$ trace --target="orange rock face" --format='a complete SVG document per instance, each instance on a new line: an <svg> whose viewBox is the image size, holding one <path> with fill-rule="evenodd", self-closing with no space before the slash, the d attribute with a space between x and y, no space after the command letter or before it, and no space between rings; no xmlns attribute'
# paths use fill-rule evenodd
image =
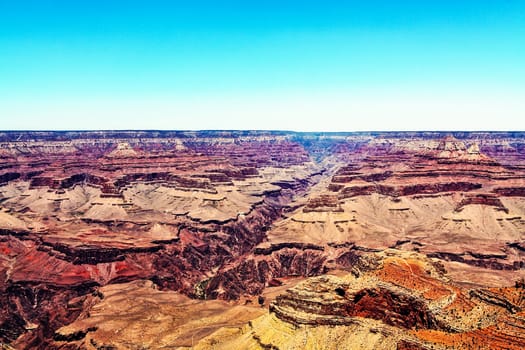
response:
<svg viewBox="0 0 525 350"><path fill-rule="evenodd" d="M270 307L270 312L283 321L297 325L329 325L336 326L360 323L366 327L366 320L381 320L385 328L373 330L398 337L397 348L438 349L449 347L464 349L480 348L501 349L518 349L524 347L522 310L525 305L525 290L521 286L516 287L481 289L467 289L450 284L433 261L427 260L418 255L399 254L389 250L387 256L377 255L369 257L377 260L379 264L370 271L364 273L357 278L319 278L307 280L277 297Z"/></svg>

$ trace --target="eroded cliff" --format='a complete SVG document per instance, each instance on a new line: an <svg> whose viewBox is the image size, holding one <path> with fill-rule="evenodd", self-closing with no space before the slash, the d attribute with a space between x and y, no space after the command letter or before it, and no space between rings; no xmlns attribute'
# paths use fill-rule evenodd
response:
<svg viewBox="0 0 525 350"><path fill-rule="evenodd" d="M248 327L255 334L243 343L286 348L292 344L268 339L257 326L279 325L318 344L331 337L344 337L349 330L369 335L354 344L370 343L382 348L459 344L458 332L471 342L489 332L522 338L513 318L523 306L509 287L524 277L523 268L525 216L525 138L519 133L456 133L454 137L438 133L389 133L328 134L277 132L45 132L0 133L1 148L0 191L0 341L16 348L126 348L127 341L138 347L191 346L214 332L234 332L229 326ZM168 320L179 311L144 307L136 310L119 303L132 295L148 303L158 297L186 301L197 323L207 307L221 307L216 317L202 322L211 325L200 333L174 333L159 343L153 342L154 330L149 340L141 343L136 329L144 329L146 320L156 319L158 333L181 325ZM461 328L440 305L451 298L505 309L510 315L490 319L498 322L471 328L480 318L461 318L471 329ZM426 279L415 262L409 275L400 260L395 263L374 254L389 249L420 252L433 279ZM251 326L232 322L229 307L252 315L241 320L254 320ZM223 338L198 343L215 349L228 343ZM122 305L123 313L118 317L109 317L111 305ZM320 276L287 291L294 284L311 276ZM127 324L135 330L124 334L117 330ZM420 290L419 283L432 285L429 291ZM268 318L252 319L269 309ZM114 288L129 290L128 297ZM451 281L443 280L444 270ZM396 274L403 280L390 280ZM432 258L432 266L424 257Z"/></svg>

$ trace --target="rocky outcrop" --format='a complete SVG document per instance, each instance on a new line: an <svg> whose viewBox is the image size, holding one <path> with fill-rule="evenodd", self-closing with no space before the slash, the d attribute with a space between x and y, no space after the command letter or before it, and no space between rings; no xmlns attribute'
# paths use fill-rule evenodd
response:
<svg viewBox="0 0 525 350"><path fill-rule="evenodd" d="M481 184L477 183L463 182L458 182L439 183L408 185L394 186L378 185L358 186L352 186L344 187L339 191L338 198L342 199L371 194L376 193L393 197L414 195L423 194L433 194L445 192L465 192L482 188Z"/></svg>
<svg viewBox="0 0 525 350"><path fill-rule="evenodd" d="M270 311L282 320L297 325L349 325L355 322L355 317L361 317L379 320L389 325L408 329L415 328L439 329L439 323L426 304L424 300L409 294L385 284L376 285L357 290L344 283L337 283L336 279L328 277L320 277L315 279L311 279L297 287L289 290L285 294L278 296L270 306Z"/></svg>
<svg viewBox="0 0 525 350"><path fill-rule="evenodd" d="M427 254L429 257L438 258L445 261L450 261L463 263L469 265L495 270L520 270L525 267L525 263L522 261L515 261L505 262L506 254L485 254L468 251L464 253L442 252L436 252Z"/></svg>
<svg viewBox="0 0 525 350"><path fill-rule="evenodd" d="M505 207L501 201L496 195L492 194L485 194L479 193L477 194L466 194L460 202L455 209L455 211L461 211L465 206L470 205L479 205L490 206L494 207L503 212L507 213L510 211Z"/></svg>
<svg viewBox="0 0 525 350"><path fill-rule="evenodd" d="M305 250L314 250L323 251L325 247L317 245L305 243L289 242L282 243L272 244L268 247L256 247L254 251L254 255L269 255L273 253L286 248L295 249L304 251Z"/></svg>
<svg viewBox="0 0 525 350"><path fill-rule="evenodd" d="M513 314L517 313L522 311L522 307L513 303L505 298L505 296L492 292L488 290L470 290L470 296L477 298L486 303L494 305L498 307L501 307L505 309L509 312Z"/></svg>
<svg viewBox="0 0 525 350"><path fill-rule="evenodd" d="M367 349L443 349L454 348L465 349L480 348L503 349L518 349L524 345L522 309L525 301L522 288L467 289L451 283L436 262L418 254L389 250L384 252L368 255L367 259L376 261L374 267L358 277L350 274L327 275L309 278L280 294L270 303L268 315L249 321L240 331L217 332L199 342L195 348L204 350L213 343L217 348L256 347L264 344L273 348L284 348L351 349L356 346ZM328 339L337 339L336 344Z"/></svg>
<svg viewBox="0 0 525 350"><path fill-rule="evenodd" d="M493 192L500 196L517 197L525 197L525 187L498 187L493 190Z"/></svg>
<svg viewBox="0 0 525 350"><path fill-rule="evenodd" d="M306 277L319 275L327 271L325 254L318 248L314 249L304 248L306 249L288 248L281 248L268 255L263 255L263 258L243 260L218 272L214 277L201 281L204 288L198 287L203 291L195 294L201 298L217 298L229 300L237 299L243 295L257 295L262 293L264 289L281 277Z"/></svg>
<svg viewBox="0 0 525 350"><path fill-rule="evenodd" d="M308 202L304 208L303 207L303 212L322 212L326 211L335 212L342 212L343 210L341 207L337 197L330 195L322 195L315 198L310 198Z"/></svg>

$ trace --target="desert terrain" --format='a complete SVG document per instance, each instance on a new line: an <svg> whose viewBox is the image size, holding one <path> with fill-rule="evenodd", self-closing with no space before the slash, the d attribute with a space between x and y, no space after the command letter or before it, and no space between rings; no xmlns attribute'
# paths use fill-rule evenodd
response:
<svg viewBox="0 0 525 350"><path fill-rule="evenodd" d="M6 349L472 349L521 349L525 347L525 133L467 132L300 133L280 131L69 131L65 132L0 132L0 346Z"/></svg>

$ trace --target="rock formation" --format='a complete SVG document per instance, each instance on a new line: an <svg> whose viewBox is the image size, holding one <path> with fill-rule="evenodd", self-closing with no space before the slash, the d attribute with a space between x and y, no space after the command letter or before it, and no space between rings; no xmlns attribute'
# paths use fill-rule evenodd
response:
<svg viewBox="0 0 525 350"><path fill-rule="evenodd" d="M520 287L481 289L462 288L450 282L437 261L428 259L418 254L387 250L383 253L368 254L368 259L375 261L375 266L364 271L357 277L351 274L327 275L309 278L278 296L270 303L269 312L245 324L242 328L234 327L219 330L201 340L195 348L204 349L252 348L257 349L353 349L357 348L370 349L482 349L520 349L523 345L523 313L525 290Z"/></svg>
<svg viewBox="0 0 525 350"><path fill-rule="evenodd" d="M518 133L350 133L330 134L246 131L182 132L0 132L0 343L19 349L125 348L129 343L138 348L167 346L223 348L233 347L286 348L299 347L301 336L313 347L351 332L359 334L355 344L375 344L376 348L424 348L479 344L485 334L495 335L494 348L522 346L520 288L509 287L524 278L525 230L525 135ZM203 330L194 334L169 317L186 317L175 309L154 306L135 309L121 299L134 298L151 306L155 299L184 301L196 324L202 321ZM137 334L145 327L139 316L156 323L143 344ZM292 336L292 343L283 342L284 336L262 330L271 325ZM172 328L174 333L154 343L153 337ZM237 323L223 319L246 313ZM114 308L122 309L121 321L112 315ZM130 326L134 331L120 333L119 328ZM246 332L241 338L232 327ZM206 314L207 307L218 313ZM491 312L489 319L479 316Z"/></svg>

